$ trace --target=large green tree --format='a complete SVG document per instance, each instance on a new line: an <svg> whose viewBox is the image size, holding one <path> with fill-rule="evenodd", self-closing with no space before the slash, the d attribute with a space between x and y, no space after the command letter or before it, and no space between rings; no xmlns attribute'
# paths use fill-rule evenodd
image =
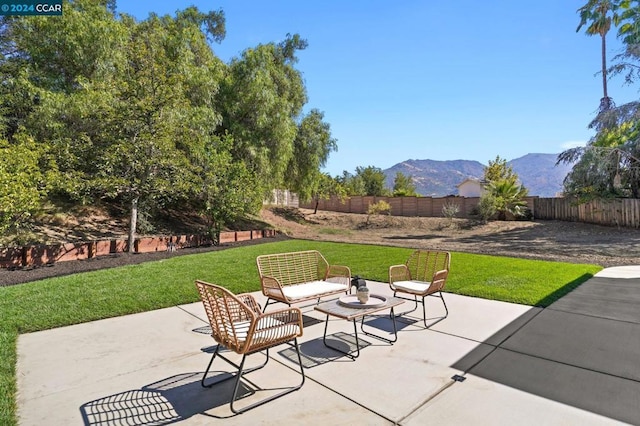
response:
<svg viewBox="0 0 640 426"><path fill-rule="evenodd" d="M559 156L559 160L568 163L574 163L572 169L565 179L564 184L565 193L585 201L596 198L625 197L640 198L640 122L637 118L621 123L618 127L603 129L593 138L586 147L580 147L565 151Z"/></svg>
<svg viewBox="0 0 640 426"><path fill-rule="evenodd" d="M369 166L365 167L356 167L356 176L362 180L364 188L364 195L371 196L384 196L389 194L389 192L385 186L385 174L380 168L373 166Z"/></svg>
<svg viewBox="0 0 640 426"><path fill-rule="evenodd" d="M128 27L129 36L125 48L125 61L118 64L112 113L110 117L111 139L101 152L97 176L105 189L116 192L109 194L124 198L130 205L130 218L129 245L132 252L135 236L139 203L160 204L172 201L189 191L190 174L197 172L192 166L192 159L203 151L221 118L214 108L214 101L222 71L222 65L209 48L201 28L202 23L210 19L209 15L201 14L193 7L177 14L176 18L151 16L140 23L125 17L122 23Z"/></svg>
<svg viewBox="0 0 640 426"><path fill-rule="evenodd" d="M300 122L293 143L293 155L290 160L285 175L285 183L288 188L298 194L300 200L308 201L318 192L318 188L321 182L321 168L325 165L330 153L338 148L335 139L331 137L330 125L323 121L324 114L316 109L312 109Z"/></svg>
<svg viewBox="0 0 640 426"><path fill-rule="evenodd" d="M298 128L297 123L307 98L303 79L301 74L294 66L297 61L296 52L305 48L308 44L297 35L288 35L284 42L264 44L245 50L240 57L232 60L221 88L220 107L224 118L218 130L219 134L229 133L233 134L235 142L232 150L235 160L243 161L254 174L263 182L265 194L283 184L286 171L294 152L294 142Z"/></svg>

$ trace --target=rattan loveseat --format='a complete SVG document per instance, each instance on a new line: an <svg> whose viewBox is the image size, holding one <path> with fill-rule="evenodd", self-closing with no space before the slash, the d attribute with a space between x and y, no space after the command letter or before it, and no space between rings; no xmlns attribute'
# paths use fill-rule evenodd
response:
<svg viewBox="0 0 640 426"><path fill-rule="evenodd" d="M351 273L349 267L329 264L322 254L315 250L263 255L257 257L257 266L261 281L262 293L268 298L264 310L271 302L281 302L289 305L315 299L319 301L321 297L342 293L348 294L350 290Z"/></svg>

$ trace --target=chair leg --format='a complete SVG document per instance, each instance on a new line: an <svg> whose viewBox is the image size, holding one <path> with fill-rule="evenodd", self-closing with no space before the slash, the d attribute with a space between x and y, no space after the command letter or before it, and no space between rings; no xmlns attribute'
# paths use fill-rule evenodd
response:
<svg viewBox="0 0 640 426"><path fill-rule="evenodd" d="M423 296L422 299L423 317L423 321L426 329L428 326L426 320L426 308L425 297L427 296Z"/></svg>
<svg viewBox="0 0 640 426"><path fill-rule="evenodd" d="M412 299L405 297L401 296L397 296L397 292L395 290L394 292L394 297L398 297L405 300L413 300L414 302L414 308L412 309L395 315L396 317L400 317L413 312L418 309L418 302L417 297L418 296L414 295L414 299ZM423 309L424 307L424 299L423 301Z"/></svg>
<svg viewBox="0 0 640 426"><path fill-rule="evenodd" d="M230 404L231 411L235 414L240 414L261 405L297 390L301 388L305 381L305 375L298 343L297 338L293 340L296 351L300 368L300 371L302 378L301 382L296 386L287 390L255 403L241 409L235 409L234 406L239 388L241 376L251 371L242 371L245 359L247 355L243 355L239 370L236 376L236 382ZM267 354L268 356L268 349Z"/></svg>
<svg viewBox="0 0 640 426"><path fill-rule="evenodd" d="M435 322L439 322L448 317L448 308L444 299L442 292L441 291L437 294L439 295L432 294L431 296L439 297L443 303L445 310L445 315ZM423 316L425 327L428 328L426 320L426 310L425 305L426 307L425 298L427 296L424 296L422 301L423 305Z"/></svg>
<svg viewBox="0 0 640 426"><path fill-rule="evenodd" d="M448 317L448 308L444 299L442 292L441 291L437 294L431 294L426 296L422 296L422 300L418 302L417 296L414 295L414 299L413 299L415 303L414 308L408 311L400 313L401 314L396 314L396 318L414 312L418 307L418 303L422 303L423 317L423 321L426 329L428 328L426 316L426 302L425 300L427 296L439 297L443 303L445 310L445 314L442 318L437 321L438 322ZM413 300L411 299L400 296L398 296L394 290L394 297L399 297L406 300Z"/></svg>
<svg viewBox="0 0 640 426"><path fill-rule="evenodd" d="M265 304L265 306L263 310L261 311L266 312L266 310L270 303L273 302L274 302L274 303L278 301L276 301L270 298L268 298Z"/></svg>
<svg viewBox="0 0 640 426"><path fill-rule="evenodd" d="M214 383L208 384L210 385L205 385L205 380L213 362L215 358L218 353L220 346L221 345L217 345L215 350L210 360L201 380L201 386L206 388L210 388Z"/></svg>
<svg viewBox="0 0 640 426"><path fill-rule="evenodd" d="M445 308L445 318L447 317L449 312L448 313L448 308L445 302L442 292L439 292L439 294Z"/></svg>
<svg viewBox="0 0 640 426"><path fill-rule="evenodd" d="M240 369L239 366L222 355L219 351L221 345L217 345L214 353L202 377L201 382L202 387L209 388L216 384L221 383L232 378L237 375L232 375L223 379L216 381L214 381L209 384L205 384L206 378L213 362L216 357L217 356L236 368ZM269 360L269 356L268 349L266 349L266 357L265 362L260 365L256 366L244 371L244 375L245 374L252 372L265 367ZM244 363L244 356L242 361Z"/></svg>

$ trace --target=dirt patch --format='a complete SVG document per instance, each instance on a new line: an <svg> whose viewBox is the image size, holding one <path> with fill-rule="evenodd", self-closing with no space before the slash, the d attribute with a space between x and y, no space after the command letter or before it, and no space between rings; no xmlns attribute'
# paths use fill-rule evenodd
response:
<svg viewBox="0 0 640 426"><path fill-rule="evenodd" d="M297 209L298 221L292 222L287 216L274 211L263 211L263 218L293 238L372 244L417 248L432 248L453 251L558 261L599 264L605 267L640 264L640 230L635 229L608 227L581 223L554 221L495 221L487 223L464 219L377 216L371 218L367 226L367 215L320 211L313 215L313 210Z"/></svg>

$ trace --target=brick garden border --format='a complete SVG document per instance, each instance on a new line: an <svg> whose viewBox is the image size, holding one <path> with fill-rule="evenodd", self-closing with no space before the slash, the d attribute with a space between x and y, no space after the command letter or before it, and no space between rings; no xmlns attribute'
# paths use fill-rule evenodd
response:
<svg viewBox="0 0 640 426"><path fill-rule="evenodd" d="M0 268L9 268L7 269L44 266L66 261L90 259L95 257L128 252L128 240L124 239L107 240L49 245L35 245L0 249ZM210 237L202 235L178 235L174 236L162 236L138 238L134 241L135 253L163 252L212 245L213 243ZM250 230L248 231L228 231L220 233L219 244L225 244L264 238L271 238L276 236L276 230Z"/></svg>

